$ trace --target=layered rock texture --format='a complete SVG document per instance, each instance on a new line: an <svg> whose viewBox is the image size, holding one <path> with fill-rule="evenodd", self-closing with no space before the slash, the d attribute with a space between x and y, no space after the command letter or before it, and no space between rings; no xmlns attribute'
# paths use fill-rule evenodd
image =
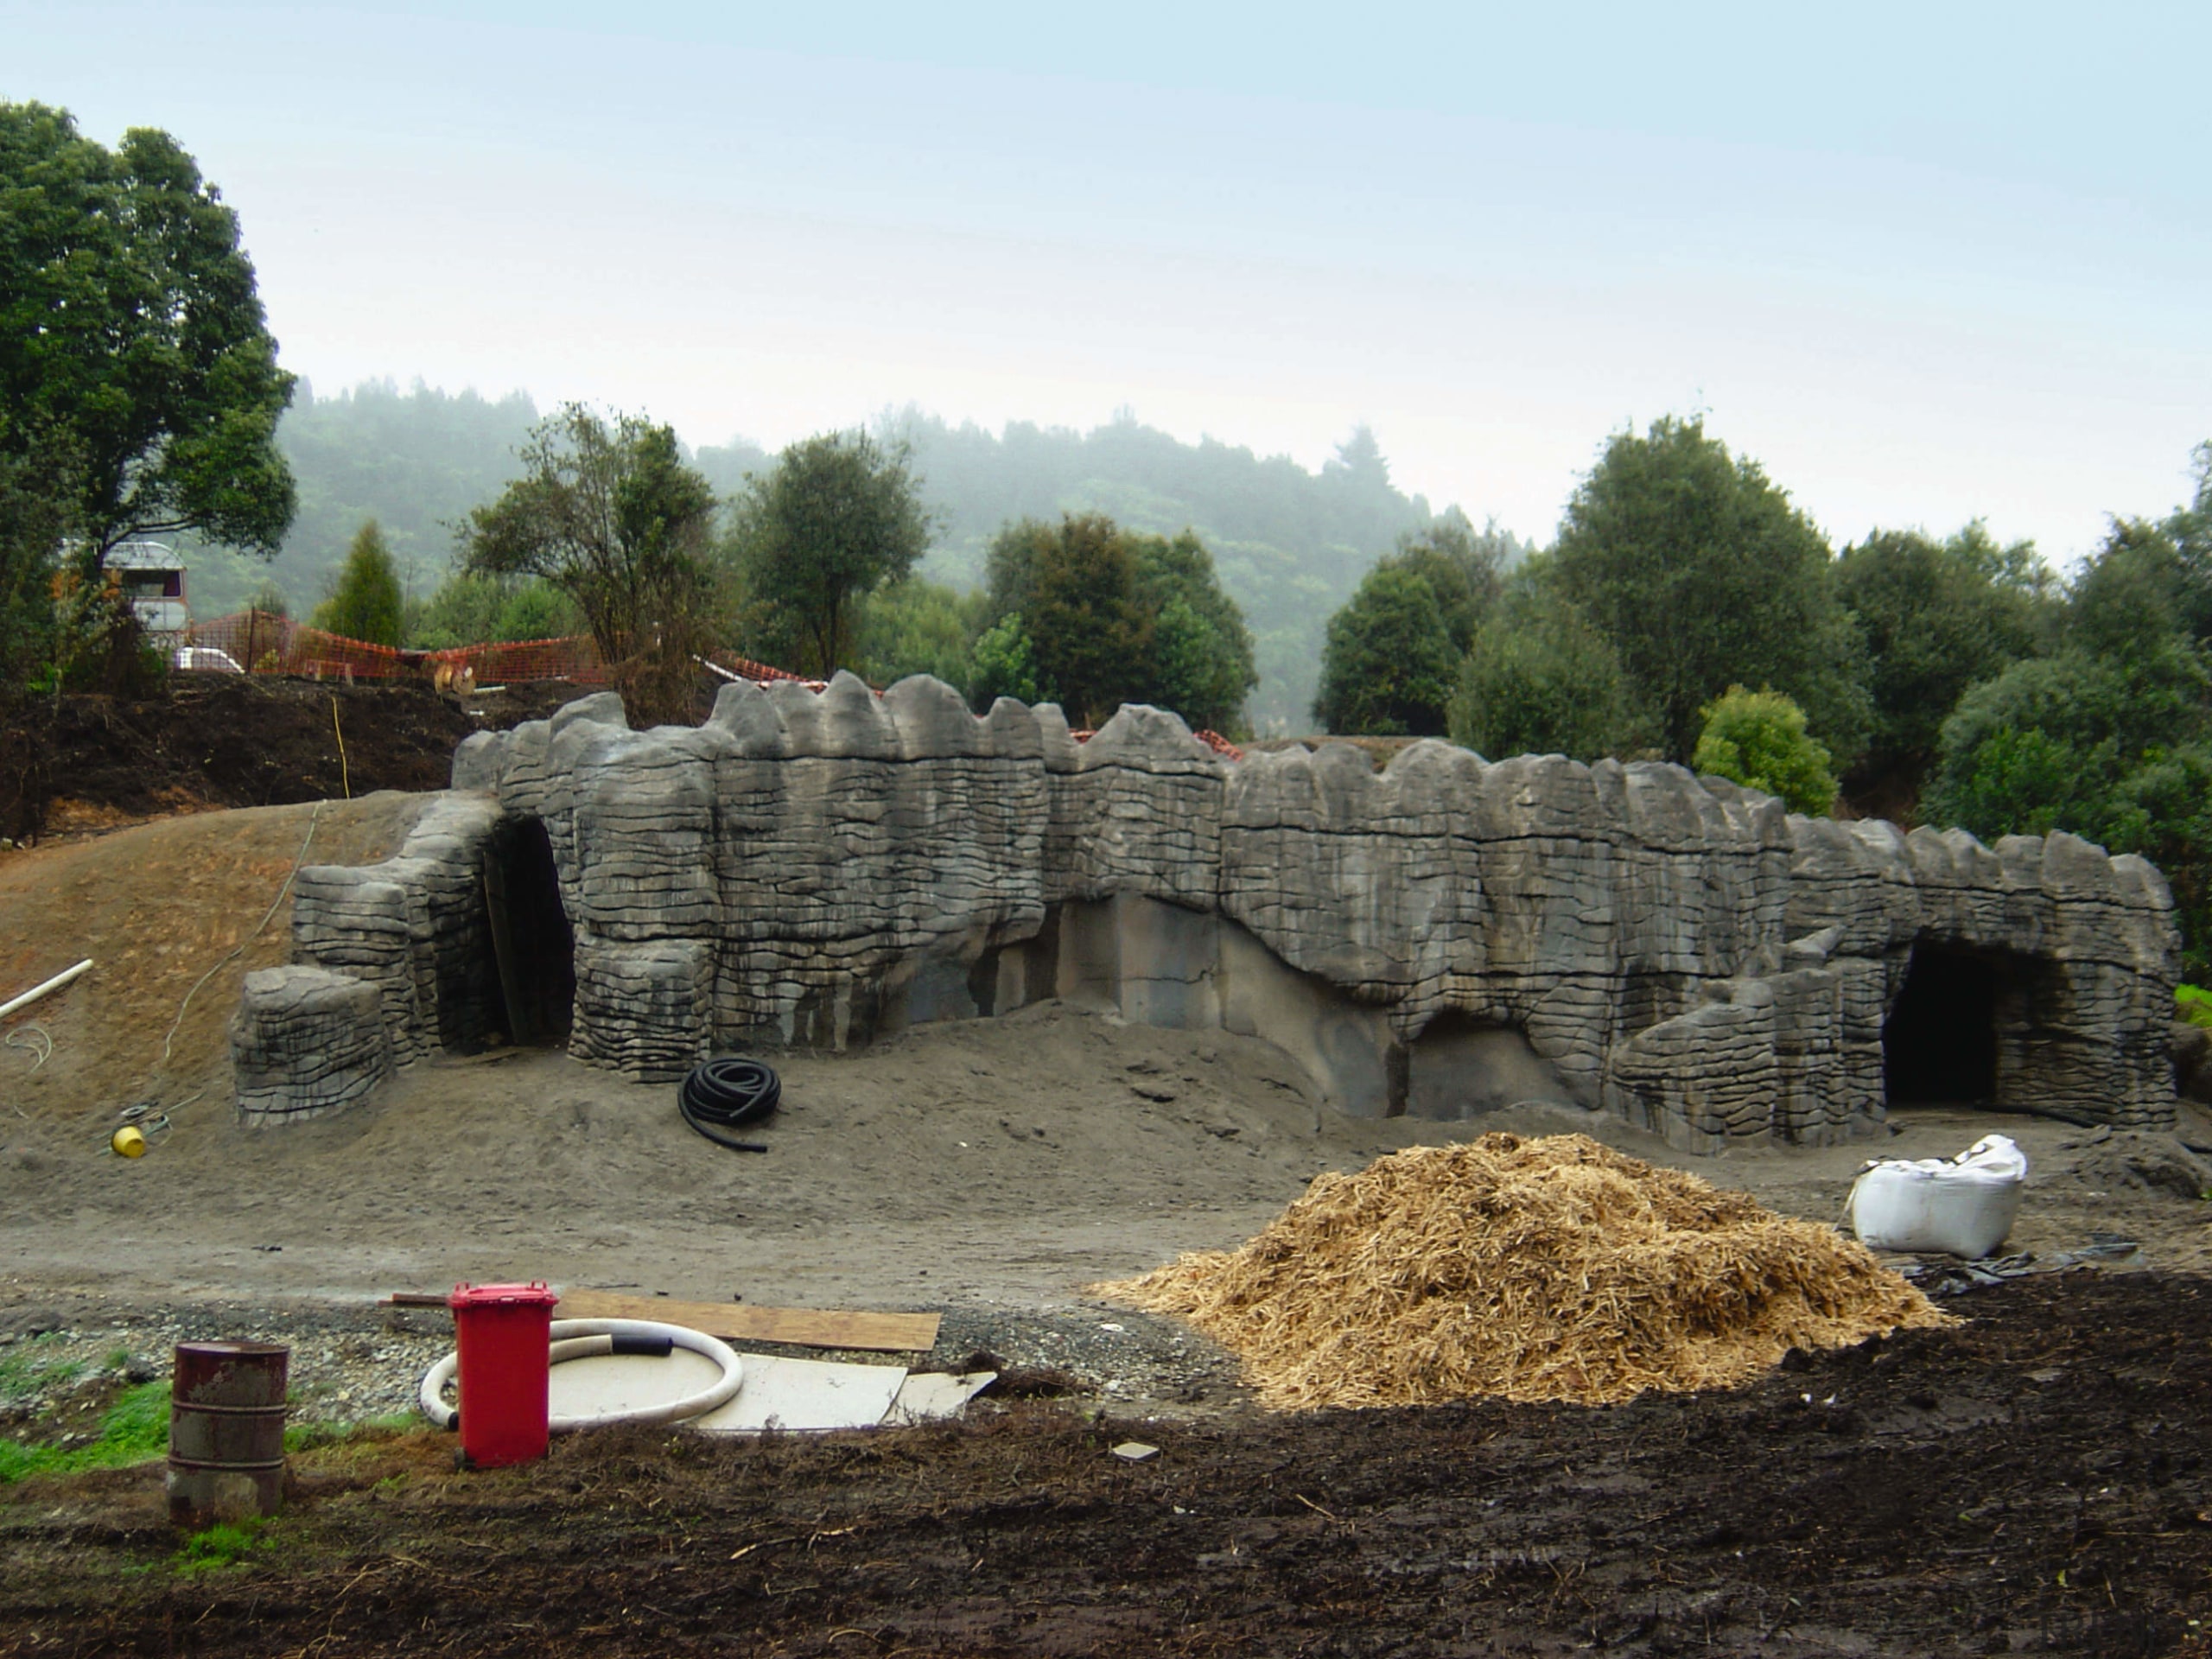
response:
<svg viewBox="0 0 2212 1659"><path fill-rule="evenodd" d="M1884 1033L1919 998L1961 1009L1967 1067L1936 1068L1944 1086L2006 1107L2138 1126L2170 1122L2174 1101L2166 1037L2177 957L2169 893L2154 868L2062 834L1983 846L1967 836L1791 817L1775 799L1666 766L1526 757L1495 763L1440 742L1415 743L1380 773L1348 745L1224 760L1163 711L1132 706L1079 745L1056 709L1002 701L978 719L949 686L918 677L877 695L847 675L824 690L731 684L704 726L632 732L608 693L460 747L452 790L393 861L369 869L302 872L295 957L376 987L393 1063L524 1026L544 966L512 943L532 927L539 955L573 937L572 1053L641 1077L672 1077L709 1051L784 1043L843 1047L920 1020L990 1014L1056 995L1145 1022L1267 1037L1303 1061L1322 1097L1351 1112L1457 1117L1530 1097L1612 1111L1694 1149L1756 1140L1827 1142L1868 1130L1918 1058ZM551 924L521 916L511 849L518 826L541 826Z"/></svg>

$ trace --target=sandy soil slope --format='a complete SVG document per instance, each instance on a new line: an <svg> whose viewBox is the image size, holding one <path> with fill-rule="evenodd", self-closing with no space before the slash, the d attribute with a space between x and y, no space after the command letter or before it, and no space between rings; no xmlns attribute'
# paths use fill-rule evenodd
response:
<svg viewBox="0 0 2212 1659"><path fill-rule="evenodd" d="M671 1087L634 1085L549 1051L416 1066L354 1111L304 1126L249 1131L231 1121L223 1032L245 969L283 959L285 912L197 993L166 1065L161 1044L187 990L260 919L298 851L308 807L194 815L0 860L0 980L21 984L88 953L100 968L36 1011L54 1050L35 1071L35 1045L0 1049L0 1299L71 1286L126 1296L368 1294L512 1274L700 1299L903 1306L1067 1304L1086 1282L1249 1236L1321 1169L1354 1167L1399 1145L1469 1137L1495 1127L1578 1130L1752 1191L1785 1212L1833 1220L1866 1155L1944 1155L1999 1127L2024 1141L2035 1173L2015 1247L2049 1251L2113 1232L2142 1241L2146 1265L2185 1271L2212 1265L2206 1206L2177 1179L2172 1141L1968 1111L1910 1113L1881 1144L1688 1157L1602 1116L1534 1109L1461 1123L1351 1120L1313 1104L1303 1074L1277 1049L1248 1039L1141 1029L1047 1004L1000 1020L925 1027L857 1054L783 1054L786 1104L758 1156L716 1148L682 1125ZM321 810L310 859L372 859L402 836L418 798L388 794ZM118 1109L149 1098L170 1107L175 1125L136 1163L105 1151Z"/></svg>

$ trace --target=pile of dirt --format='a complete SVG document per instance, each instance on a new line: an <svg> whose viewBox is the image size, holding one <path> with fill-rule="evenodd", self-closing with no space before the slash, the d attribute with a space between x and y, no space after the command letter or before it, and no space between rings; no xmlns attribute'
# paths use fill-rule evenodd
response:
<svg viewBox="0 0 2212 1659"><path fill-rule="evenodd" d="M1764 1373L1790 1351L1840 1348L1895 1330L1948 1322L1925 1297L1832 1228L1776 1217L1749 1196L1626 1156L1579 1134L1534 1139L1492 1133L1465 1147L1408 1148L1352 1175L1323 1175L1271 1225L1238 1251L1192 1253L1141 1279L1093 1287L1096 1293L1148 1311L1178 1314L1242 1357L1247 1381L1277 1409L1445 1403L1483 1394L1525 1402L1618 1402L1649 1390L1684 1391L1740 1385Z"/></svg>
<svg viewBox="0 0 2212 1659"><path fill-rule="evenodd" d="M160 695L136 699L82 694L21 704L0 720L0 836L20 842L177 812L344 798L387 789L417 791L446 787L454 747L474 731L505 728L546 714L592 689L559 681L517 685L462 700L415 681L356 683L197 673L176 675Z"/></svg>

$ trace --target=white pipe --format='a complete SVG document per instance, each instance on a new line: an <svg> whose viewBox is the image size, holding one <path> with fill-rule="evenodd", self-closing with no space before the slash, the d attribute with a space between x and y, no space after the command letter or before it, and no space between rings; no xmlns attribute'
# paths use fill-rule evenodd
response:
<svg viewBox="0 0 2212 1659"><path fill-rule="evenodd" d="M0 1006L0 1018L3 1018L77 979L93 966L92 959L87 958L49 979L45 982Z"/></svg>
<svg viewBox="0 0 2212 1659"><path fill-rule="evenodd" d="M657 1322L622 1319L575 1319L551 1322L549 1364L611 1351L616 1336L664 1339L712 1360L721 1370L715 1384L694 1395L659 1405L579 1417L553 1417L549 1420L549 1432L559 1433L622 1423L654 1424L678 1421L705 1414L734 1397L743 1383L743 1368L740 1356L716 1338L684 1327ZM454 1351L435 1362L423 1377L417 1397L422 1409L433 1422L449 1430L457 1426L459 1411L445 1402L444 1393L456 1375L458 1355Z"/></svg>

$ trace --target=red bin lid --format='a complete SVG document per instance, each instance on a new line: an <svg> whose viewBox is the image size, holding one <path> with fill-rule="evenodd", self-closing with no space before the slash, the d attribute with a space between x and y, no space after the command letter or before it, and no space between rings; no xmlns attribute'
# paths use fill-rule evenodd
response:
<svg viewBox="0 0 2212 1659"><path fill-rule="evenodd" d="M457 1311L465 1307L499 1306L551 1307L560 1300L544 1281L531 1281L527 1284L457 1285L448 1298L448 1307Z"/></svg>

